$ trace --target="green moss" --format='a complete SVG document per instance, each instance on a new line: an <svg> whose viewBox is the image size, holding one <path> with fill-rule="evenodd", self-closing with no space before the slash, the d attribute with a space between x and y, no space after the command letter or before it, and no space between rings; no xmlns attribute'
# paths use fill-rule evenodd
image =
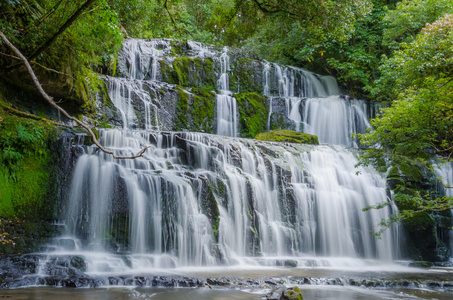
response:
<svg viewBox="0 0 453 300"><path fill-rule="evenodd" d="M205 87L211 89L215 89L216 85L216 77L212 61L208 59L203 60L199 58L191 58L187 56L179 56L174 59L172 66L171 66L164 60L159 60L162 81L172 84L176 84L185 87Z"/></svg>
<svg viewBox="0 0 453 300"><path fill-rule="evenodd" d="M187 42L186 42L182 40L171 40L170 43L171 50L170 51L172 56L176 56L183 55L187 46Z"/></svg>
<svg viewBox="0 0 453 300"><path fill-rule="evenodd" d="M284 142L293 143L310 144L317 145L319 144L317 136L285 129L286 130L278 130L270 131L258 134L255 138L258 140L265 141Z"/></svg>
<svg viewBox="0 0 453 300"><path fill-rule="evenodd" d="M239 92L243 93L247 92L262 93L262 85L257 82L253 79L253 74L255 74L254 64L254 60L250 58L246 57L239 57L235 62L232 69L229 73L230 82L230 90Z"/></svg>
<svg viewBox="0 0 453 300"><path fill-rule="evenodd" d="M214 194L213 189L209 181L207 187L207 192L204 199L202 199L201 207L204 214L207 215L211 222L213 232L216 239L218 242L218 230L220 218L220 213L215 195Z"/></svg>
<svg viewBox="0 0 453 300"><path fill-rule="evenodd" d="M190 130L196 131L211 132L212 130L212 122L214 117L215 103L215 94L211 91L205 89L199 88L195 88L191 90L194 94L191 112L192 121Z"/></svg>
<svg viewBox="0 0 453 300"><path fill-rule="evenodd" d="M52 233L49 223L55 216L55 205L49 191L52 183L51 175L53 166L49 144L55 134L53 125L48 121L38 120L34 117L30 118L9 114L9 110L0 108L0 228L0 254L22 253L34 251L36 246Z"/></svg>
<svg viewBox="0 0 453 300"><path fill-rule="evenodd" d="M175 84L175 78L177 78L176 74L174 72L172 67L164 60L160 60L159 62L162 79L163 82L166 82L171 84Z"/></svg>
<svg viewBox="0 0 453 300"><path fill-rule="evenodd" d="M176 57L173 63L173 68L176 74L175 83L182 86L186 86L188 85L188 81L187 77L189 73L190 60L191 59L185 56L181 56L183 57Z"/></svg>
<svg viewBox="0 0 453 300"><path fill-rule="evenodd" d="M187 129L187 115L189 103L189 97L188 93L184 91L180 86L176 90L178 94L178 99L176 109L176 113L174 125L174 130L179 131L183 131L181 130Z"/></svg>
<svg viewBox="0 0 453 300"><path fill-rule="evenodd" d="M215 72L212 61L210 59L206 58L203 65L203 71L204 85L208 87L211 87L211 89L216 89L217 87L216 83L217 81L216 75Z"/></svg>
<svg viewBox="0 0 453 300"><path fill-rule="evenodd" d="M242 93L233 95L237 101L239 111L239 115L240 133L242 137L248 137L253 138L257 134L264 131L266 128L266 121L268 116L269 110L267 101L265 96L260 95L256 93Z"/></svg>
<svg viewBox="0 0 453 300"><path fill-rule="evenodd" d="M303 296L302 293L298 287L294 287L296 288L289 289L283 293L283 295L282 299L295 300L303 300Z"/></svg>
<svg viewBox="0 0 453 300"><path fill-rule="evenodd" d="M49 178L49 173L47 169L51 153L48 144L53 132L53 127L48 122L32 120L8 114L4 110L0 110L0 144L2 151L0 154L0 175L2 179L0 186L0 215L7 218L20 217L39 217L39 202L44 198Z"/></svg>

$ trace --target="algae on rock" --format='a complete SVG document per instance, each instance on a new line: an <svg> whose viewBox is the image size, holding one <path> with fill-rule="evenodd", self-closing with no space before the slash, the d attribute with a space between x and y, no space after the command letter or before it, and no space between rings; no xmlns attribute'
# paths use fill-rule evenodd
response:
<svg viewBox="0 0 453 300"><path fill-rule="evenodd" d="M304 133L283 129L285 130L275 130L262 133L258 134L255 139L262 141L284 142L291 143L310 144L314 145L318 145L319 143L317 136L312 135Z"/></svg>
<svg viewBox="0 0 453 300"><path fill-rule="evenodd" d="M266 122L269 112L269 106L267 102L267 98L265 96L252 92L247 93L233 94L237 101L239 113L239 117L240 135L243 137L253 138L257 134L266 130Z"/></svg>

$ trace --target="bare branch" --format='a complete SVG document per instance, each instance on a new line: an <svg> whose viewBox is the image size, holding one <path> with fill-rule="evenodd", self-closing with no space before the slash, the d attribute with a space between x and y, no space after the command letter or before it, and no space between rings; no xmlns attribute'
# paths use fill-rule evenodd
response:
<svg viewBox="0 0 453 300"><path fill-rule="evenodd" d="M141 150L136 154L132 156L117 156L114 152L103 147L99 142L95 134L88 125L67 113L66 111L54 102L53 98L46 93L43 89L28 61L16 47L8 40L4 34L0 30L0 36L4 41L11 49L24 63L28 71L31 76L34 83L40 93L50 105L60 112L69 119L75 122L87 130L90 134L93 140L94 144L96 144L100 150L108 154L110 154L116 159L132 159L142 157L145 152L150 146L146 147Z"/></svg>

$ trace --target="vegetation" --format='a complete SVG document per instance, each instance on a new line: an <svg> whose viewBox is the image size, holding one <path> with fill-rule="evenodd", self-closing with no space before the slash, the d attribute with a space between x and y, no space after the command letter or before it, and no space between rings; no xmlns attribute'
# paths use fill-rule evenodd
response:
<svg viewBox="0 0 453 300"><path fill-rule="evenodd" d="M27 116L23 113L11 111L3 107L4 101L0 99L0 196L0 254L11 253L20 253L26 251L33 251L33 247L39 243L43 237L48 236L51 232L47 223L42 221L51 221L55 216L55 210L48 193L52 181L50 163L52 157L50 147L52 140L54 127L50 122Z"/></svg>
<svg viewBox="0 0 453 300"><path fill-rule="evenodd" d="M319 143L317 136L312 135L304 133L292 131L293 130L287 130L274 130L262 133L256 135L255 139L263 141L285 142L290 143L309 144L318 145Z"/></svg>
<svg viewBox="0 0 453 300"><path fill-rule="evenodd" d="M453 39L453 16L447 14L434 23L425 26L412 42L401 45L402 49L395 52L391 58L384 58L381 68L382 75L376 82L374 93L378 96L393 100L392 106L383 110L382 115L372 121L373 129L369 134L360 135L362 144L373 147L363 157L363 163L371 163L385 170L390 167L399 170L399 174L408 175L413 174L413 166L417 164L416 171L425 170L432 172L431 160L434 154L439 155L447 161L451 160L453 152L453 100L451 95L453 74L451 67ZM440 195L433 194L433 187L420 184L410 187L410 181L406 179L401 181L396 187L395 200L401 208L400 212L390 220L383 221L383 225L388 226L393 222L403 220L411 220L422 217L424 212L442 211L453 208L453 198Z"/></svg>

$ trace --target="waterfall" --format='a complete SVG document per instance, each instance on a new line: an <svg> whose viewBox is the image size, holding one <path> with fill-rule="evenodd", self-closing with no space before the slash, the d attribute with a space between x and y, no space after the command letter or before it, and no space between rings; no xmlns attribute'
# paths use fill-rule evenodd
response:
<svg viewBox="0 0 453 300"><path fill-rule="evenodd" d="M70 225L65 236L74 236L81 240L82 249L112 252L118 251L125 252L140 263L142 267L231 264L242 263L255 264L270 258L291 257L302 265L315 262L320 265L332 263L329 259L340 257L352 259L356 257L389 261L397 257L395 236L388 230L379 241L368 231L381 220L389 216L390 210L375 210L364 213L361 208L387 201L385 179L372 169L365 168L355 169L356 159L355 154L342 148L298 145L288 146L195 133L136 132L130 137L130 132L113 129L101 131L101 143L124 154L137 152L143 145L153 144L144 157L134 160L115 160L91 147L78 159L71 188L66 223ZM114 264L110 264L108 270L115 270ZM323 257L320 261L315 256Z"/></svg>
<svg viewBox="0 0 453 300"><path fill-rule="evenodd" d="M372 168L356 167L358 152L344 148L358 146L350 137L351 132L360 132L369 126L366 102L339 97L340 91L334 78L315 74L303 69L257 60L248 66L250 89L261 87L270 102L269 128L274 112L286 116L298 130L318 135L322 144L335 144L317 146L273 143L238 138L238 105L230 90L230 80L241 87L237 74L245 54L228 48L218 51L213 47L194 42L181 44L168 40L126 40L119 57L118 77L106 77L109 98L117 116L117 129L99 129L100 143L120 155L130 155L149 145L143 157L132 160L116 160L92 146L79 145L68 198L60 222L66 224L66 232L52 242L53 255L75 255L84 257L88 273L108 273L149 272L156 268L233 265L278 266L289 260L301 267L361 266L390 262L399 258L398 227L385 231L379 240L371 233L382 219L388 219L395 210L394 206L363 212L363 208L388 201L386 180ZM181 112L201 103L198 97L210 85L218 93L208 92L215 107L212 129L216 134L174 131L174 123L190 126ZM178 45L191 60L185 61L173 53ZM182 76L181 70L191 73L191 78Z"/></svg>
<svg viewBox="0 0 453 300"><path fill-rule="evenodd" d="M268 124L269 130L274 104L274 99L284 99L284 114L293 124L292 129L318 136L320 142L324 144L333 144L351 147L358 147L357 141L352 138L353 133L365 133L367 127L371 126L368 120L369 105L366 101L351 99L340 96L340 90L335 79L330 76L321 76L302 69L291 67L284 67L266 62L263 71L263 88L264 94L270 97L271 108L269 113ZM272 86L277 87L272 90Z"/></svg>
<svg viewBox="0 0 453 300"><path fill-rule="evenodd" d="M169 40L147 40L147 41L132 39L128 39L123 44L122 54L125 55L120 59L118 68L123 75L128 78L142 80L144 79L157 80L159 72L158 59L168 52L164 51L169 47Z"/></svg>
<svg viewBox="0 0 453 300"><path fill-rule="evenodd" d="M366 128L371 126L365 113L366 109L366 103L358 100L348 100L342 99L338 96L330 96L326 98L310 98L305 101L304 108L304 132L318 136L320 143L333 144L354 147L358 146L355 140L351 138L352 133L365 133Z"/></svg>
<svg viewBox="0 0 453 300"><path fill-rule="evenodd" d="M217 127L217 134L227 136L233 136L233 137L237 135L237 106L236 99L230 94L232 94L229 88L229 76L227 72L230 70L230 58L228 54L228 49L229 48L225 47L220 57L220 66L221 68L220 77L217 84L221 94L216 95Z"/></svg>

